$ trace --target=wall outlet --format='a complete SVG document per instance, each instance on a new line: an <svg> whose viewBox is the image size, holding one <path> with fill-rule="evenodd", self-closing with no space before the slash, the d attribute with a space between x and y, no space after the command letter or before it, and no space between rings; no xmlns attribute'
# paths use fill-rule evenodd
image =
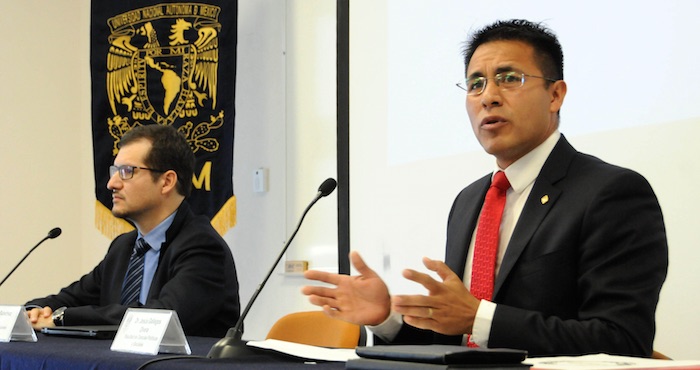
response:
<svg viewBox="0 0 700 370"><path fill-rule="evenodd" d="M285 273L302 273L307 270L308 270L308 261L305 261L298 260L294 261L285 261Z"/></svg>

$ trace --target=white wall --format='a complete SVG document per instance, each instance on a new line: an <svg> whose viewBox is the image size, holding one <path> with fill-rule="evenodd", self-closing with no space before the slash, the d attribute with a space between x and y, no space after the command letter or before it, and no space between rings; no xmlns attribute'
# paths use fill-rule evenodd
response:
<svg viewBox="0 0 700 370"><path fill-rule="evenodd" d="M695 99L690 99L694 84L669 89L667 80L682 81L691 57L686 57L700 30L699 23L679 21L698 10L693 1L648 2L631 8L623 2L606 5L604 12L589 12L595 4L578 5L543 1L546 6L532 6L530 2L503 1L498 4L451 1L356 0L351 3L351 150L351 238L353 247L388 281L392 292L422 292L422 288L401 278L401 270L407 267L423 270L421 256L443 259L447 215L455 195L465 186L492 170L495 162L476 145L464 106L464 94L453 85L463 73L461 46L470 29L499 18L524 17L549 24L562 38L569 91L562 113L561 130L578 150L593 154L609 162L635 169L646 177L655 189L664 213L669 244L670 266L658 309L655 348L677 359L698 359L700 319L696 313L699 302L700 280L696 265L700 259L697 210L700 206L700 197L693 187L700 179L700 166L697 162L697 138L700 133L700 112ZM652 42L643 35L674 30L666 43ZM640 15L642 8L662 15L654 22ZM585 125L614 126L614 129L590 132ZM576 35L568 32L567 21L579 22ZM462 141L463 149L455 149L454 143ZM451 23L455 18L464 22L461 26ZM604 76L604 88L595 76ZM638 56L631 61L625 61L629 54ZM642 100L635 98L640 94L648 96Z"/></svg>
<svg viewBox="0 0 700 370"><path fill-rule="evenodd" d="M3 16L0 32L8 36L3 43L6 52L0 53L0 78L3 82L0 88L0 164L4 171L0 185L0 225L1 245L0 271L4 276L22 256L54 227L60 226L64 233L57 239L48 241L30 257L0 289L0 299L3 303L22 304L29 298L53 292L80 276L86 264L94 264L95 258L104 254L107 244L92 227L92 209L94 202L90 116L89 45L89 2L85 0L70 3L33 0L23 2L0 0L0 12Z"/></svg>
<svg viewBox="0 0 700 370"><path fill-rule="evenodd" d="M268 271L295 227L302 212L316 194L319 185L328 177L336 177L335 150L335 2L324 0L248 0L239 2L240 13L249 15L239 17L239 41L236 136L234 162L234 188L238 201L238 225L226 236L236 260L243 304L247 302ZM309 213L285 257L292 260L307 260L313 268L335 267L337 263L337 199L334 193L319 201ZM276 319L290 312L315 309L299 292L305 281L302 277L284 274L280 264L253 306L245 323L244 339L263 339ZM260 166L269 169L270 191L265 194L252 193L252 172Z"/></svg>

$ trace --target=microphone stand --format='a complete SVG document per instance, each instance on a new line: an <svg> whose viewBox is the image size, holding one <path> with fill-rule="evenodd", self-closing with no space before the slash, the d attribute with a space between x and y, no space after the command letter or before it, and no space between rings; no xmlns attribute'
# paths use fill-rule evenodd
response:
<svg viewBox="0 0 700 370"><path fill-rule="evenodd" d="M45 241L49 239L53 239L57 237L61 234L62 230L58 227L49 231L48 235L40 241L24 255L24 256L14 267L5 277L0 283L1 287L5 282L15 271L26 259L31 253Z"/></svg>
<svg viewBox="0 0 700 370"><path fill-rule="evenodd" d="M258 352L246 345L246 342L242 340L243 330L243 322L250 309L281 259L299 230L303 220L313 205L321 198L329 194L335 189L336 183L334 179L327 179L321 186L316 196L303 213L293 233L286 243L262 282L255 291L234 327L230 328L225 336L212 346L207 356L209 358L235 358L257 354ZM333 187L328 190L331 183Z"/></svg>

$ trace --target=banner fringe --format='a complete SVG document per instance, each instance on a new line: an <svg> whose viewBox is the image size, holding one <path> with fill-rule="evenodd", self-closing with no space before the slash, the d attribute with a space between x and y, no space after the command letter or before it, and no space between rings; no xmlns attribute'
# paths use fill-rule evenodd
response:
<svg viewBox="0 0 700 370"><path fill-rule="evenodd" d="M134 227L125 220L115 217L108 208L107 208L98 200L96 200L95 209L95 226L102 234L111 239L115 238L119 235L134 230Z"/></svg>
<svg viewBox="0 0 700 370"><path fill-rule="evenodd" d="M102 203L96 200L95 209L95 226L102 234L111 239L115 238L119 235L134 230L133 226L125 220L115 217ZM236 225L236 197L232 195L220 209L211 221L212 227L222 236L231 228Z"/></svg>
<svg viewBox="0 0 700 370"><path fill-rule="evenodd" d="M211 223L215 230L222 236L231 228L236 225L236 220L237 215L236 210L236 199L235 195L226 201L226 202L219 210L216 215L212 218Z"/></svg>

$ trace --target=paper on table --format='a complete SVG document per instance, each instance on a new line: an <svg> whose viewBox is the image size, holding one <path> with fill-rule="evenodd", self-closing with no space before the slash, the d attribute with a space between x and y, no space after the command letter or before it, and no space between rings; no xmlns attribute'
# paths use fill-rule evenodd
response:
<svg viewBox="0 0 700 370"><path fill-rule="evenodd" d="M700 369L700 360L696 361L678 361L660 360L603 354L596 354L594 355L575 356L569 357L564 356L552 357L528 358L523 362L532 365L532 370L548 369L571 370L577 370L581 369L592 370L642 369Z"/></svg>
<svg viewBox="0 0 700 370"><path fill-rule="evenodd" d="M284 341L272 339L268 339L263 341L251 341L247 342L248 346L272 350L294 356L307 359L314 360L328 361L345 362L351 359L359 358L354 349L332 349Z"/></svg>

